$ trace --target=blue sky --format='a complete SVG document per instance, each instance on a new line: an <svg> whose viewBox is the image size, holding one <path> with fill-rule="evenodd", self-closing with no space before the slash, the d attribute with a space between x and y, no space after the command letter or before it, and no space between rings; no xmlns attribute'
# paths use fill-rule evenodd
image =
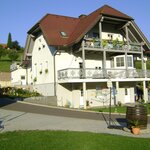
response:
<svg viewBox="0 0 150 150"><path fill-rule="evenodd" d="M26 41L27 31L39 20L46 14L48 13L68 16L77 17L81 14L88 14L104 5L105 4L107 4L134 18L137 24L149 41L150 41L150 0L0 0L0 43L7 43L8 33L10 32L12 36L12 41L16 40L21 44L19 45L24 46Z"/></svg>

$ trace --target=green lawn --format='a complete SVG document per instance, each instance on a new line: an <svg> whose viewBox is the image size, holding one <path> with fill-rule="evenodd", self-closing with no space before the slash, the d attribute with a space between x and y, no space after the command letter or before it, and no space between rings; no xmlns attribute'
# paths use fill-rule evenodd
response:
<svg viewBox="0 0 150 150"><path fill-rule="evenodd" d="M146 150L150 149L150 138L135 138L122 136L105 134L92 133L84 132L79 132L59 131L19 131L17 132L11 132L1 133L0 136L0 149L3 150L128 150Z"/></svg>
<svg viewBox="0 0 150 150"><path fill-rule="evenodd" d="M111 112L114 113L126 113L126 106L118 106L114 107L111 107ZM101 108L98 107L94 108L87 109L89 110L101 112L109 112L109 107Z"/></svg>
<svg viewBox="0 0 150 150"><path fill-rule="evenodd" d="M111 112L114 113L126 113L126 106L118 106L114 107L111 107ZM109 112L109 107L105 108L100 108L96 107L98 108L91 108L87 110L102 112ZM150 114L150 104L144 104L147 108L148 114Z"/></svg>

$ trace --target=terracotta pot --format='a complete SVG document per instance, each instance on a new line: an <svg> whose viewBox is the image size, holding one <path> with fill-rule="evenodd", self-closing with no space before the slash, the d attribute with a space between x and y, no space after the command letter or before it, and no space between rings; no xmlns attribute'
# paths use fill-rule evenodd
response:
<svg viewBox="0 0 150 150"><path fill-rule="evenodd" d="M140 134L140 128L138 127L132 127L132 133L136 135Z"/></svg>

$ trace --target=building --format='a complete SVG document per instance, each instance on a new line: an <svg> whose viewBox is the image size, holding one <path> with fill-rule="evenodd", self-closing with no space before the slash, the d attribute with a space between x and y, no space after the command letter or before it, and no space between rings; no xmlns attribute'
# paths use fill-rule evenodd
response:
<svg viewBox="0 0 150 150"><path fill-rule="evenodd" d="M146 69L145 60L144 62L143 52L150 50L150 46L149 42L135 23L133 18L107 5L105 5L88 15L81 15L77 18L48 14L45 16L31 28L28 32L24 56L24 61L21 68L14 65L11 67L12 83L15 86L22 84L23 85L32 85L34 89L46 96L57 96L57 102L58 106L68 106L73 108L103 106L109 104L110 90L111 88L112 100L113 105L120 103L131 103L135 101L136 92L135 90L137 83L141 82L143 89L143 97L146 102L148 99L148 91L146 85L150 78L150 71ZM137 70L134 65L134 61L140 57L142 70ZM108 86L111 87L109 90Z"/></svg>
<svg viewBox="0 0 150 150"><path fill-rule="evenodd" d="M8 72L0 72L0 88L6 87L10 87L11 85L11 74Z"/></svg>
<svg viewBox="0 0 150 150"><path fill-rule="evenodd" d="M4 44L0 43L0 46L5 49L7 49L7 44Z"/></svg>

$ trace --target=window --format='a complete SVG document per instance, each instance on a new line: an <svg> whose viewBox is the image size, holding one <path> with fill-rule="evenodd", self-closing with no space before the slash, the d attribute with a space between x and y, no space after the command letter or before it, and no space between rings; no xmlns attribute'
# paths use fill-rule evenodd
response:
<svg viewBox="0 0 150 150"><path fill-rule="evenodd" d="M127 57L128 67L133 67L132 62L132 57Z"/></svg>
<svg viewBox="0 0 150 150"><path fill-rule="evenodd" d="M121 57L116 57L116 67L125 67L125 56L119 56ZM133 67L133 57L131 56L127 56L127 63L128 67Z"/></svg>
<svg viewBox="0 0 150 150"><path fill-rule="evenodd" d="M62 37L67 37L67 33L63 31L60 32L60 33Z"/></svg>
<svg viewBox="0 0 150 150"><path fill-rule="evenodd" d="M81 89L80 92L81 92L81 96L83 96L83 89Z"/></svg>
<svg viewBox="0 0 150 150"><path fill-rule="evenodd" d="M21 80L25 80L25 76L21 76Z"/></svg>
<svg viewBox="0 0 150 150"><path fill-rule="evenodd" d="M94 38L99 38L99 34L94 32L93 35Z"/></svg>
<svg viewBox="0 0 150 150"><path fill-rule="evenodd" d="M113 38L113 34L108 34L109 39L112 40Z"/></svg>
<svg viewBox="0 0 150 150"><path fill-rule="evenodd" d="M128 95L128 91L126 87L125 90L125 95Z"/></svg>
<svg viewBox="0 0 150 150"><path fill-rule="evenodd" d="M124 63L124 57L117 57L116 60L116 66L119 67L124 67L125 66Z"/></svg>

